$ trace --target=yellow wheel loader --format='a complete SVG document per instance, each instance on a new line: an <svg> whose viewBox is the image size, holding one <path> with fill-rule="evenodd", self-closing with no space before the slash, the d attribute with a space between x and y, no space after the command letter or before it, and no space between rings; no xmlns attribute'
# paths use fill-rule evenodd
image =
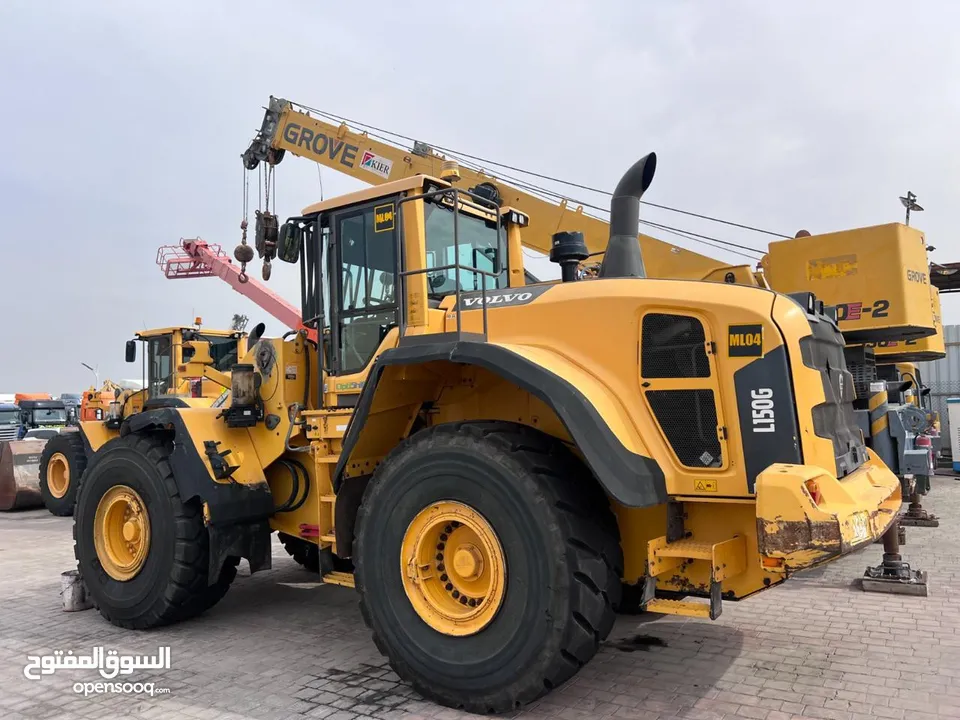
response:
<svg viewBox="0 0 960 720"><path fill-rule="evenodd" d="M435 702L476 712L504 712L536 699L569 679L595 655L619 611L638 608L698 618L717 618L723 604L778 584L795 571L842 556L884 535L901 507L900 481L864 443L853 414L853 389L834 312L808 293L786 296L761 287L646 278L637 238L640 198L654 177L655 155L631 166L613 194L609 244L596 280L578 280L577 265L589 252L579 232L556 233L551 250L565 282L526 283L521 238L528 216L443 180L420 174L315 204L280 226L268 212L257 217L257 247L262 258L300 263L304 322L318 337L259 338L232 371L230 399L215 408L161 406L124 418L118 438L101 446L85 475L75 510L75 549L79 569L102 616L120 627L145 629L194 617L222 598L244 557L254 572L271 566L271 530L315 547L318 569L324 582L355 588L375 642L399 676ZM241 247L236 257L252 260L251 247ZM323 151L344 152L331 138Z"/></svg>
<svg viewBox="0 0 960 720"><path fill-rule="evenodd" d="M138 391L116 389L111 399L107 400L102 392L90 390L84 398L81 421L76 429L68 429L47 441L39 461L40 494L46 508L55 515L68 516L73 514L80 479L92 457L107 441L117 436L124 419L144 410L162 406L209 407L229 386L229 369L247 350L245 333L201 328L199 322L193 327L168 327L140 332L126 344L126 362L135 362L138 341L145 346L143 374L145 387Z"/></svg>

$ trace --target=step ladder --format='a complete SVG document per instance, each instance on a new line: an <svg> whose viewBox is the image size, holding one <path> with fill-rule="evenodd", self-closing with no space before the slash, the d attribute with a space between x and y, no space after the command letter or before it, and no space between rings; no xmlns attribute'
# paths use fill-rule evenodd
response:
<svg viewBox="0 0 960 720"><path fill-rule="evenodd" d="M354 577L353 573L338 571L332 571L323 575L321 579L323 583L328 584L338 585L351 588L355 587Z"/></svg>
<svg viewBox="0 0 960 720"><path fill-rule="evenodd" d="M721 614L721 595L722 581L744 572L746 565L746 542L741 535L718 543L702 542L687 538L669 543L666 537L662 536L648 542L648 573L645 583L643 597L646 610L658 613L715 619ZM710 578L709 601L699 600L656 598L657 578L689 562L710 562Z"/></svg>
<svg viewBox="0 0 960 720"><path fill-rule="evenodd" d="M317 538L320 542L329 546L336 551L336 535L333 526L335 515L336 495L320 495L320 508L321 516L326 520L330 527L330 532L326 534L320 534L319 526L302 523L299 528L300 538ZM338 585L351 588L355 587L354 575L350 572L331 571L321 575L321 581L326 584Z"/></svg>

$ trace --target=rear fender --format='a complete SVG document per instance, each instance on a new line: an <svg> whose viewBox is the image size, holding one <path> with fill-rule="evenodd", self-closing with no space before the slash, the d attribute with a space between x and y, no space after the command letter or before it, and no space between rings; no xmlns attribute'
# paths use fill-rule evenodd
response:
<svg viewBox="0 0 960 720"><path fill-rule="evenodd" d="M535 347L464 341L452 341L424 344L404 344L381 353L371 369L343 439L343 449L334 474L337 490L347 475L363 474L366 468L356 466L361 459L355 451L363 439L372 408L387 407L405 421L411 421L410 409L415 397L408 398L405 405L384 403L380 381L387 368L414 367L439 361L482 368L510 382L538 398L555 412L598 481L612 498L626 507L648 507L664 503L667 499L664 475L659 465L644 453L645 448L621 403L601 382L578 366L553 352ZM436 383L421 382L422 394L415 402L434 400L428 393L436 389Z"/></svg>

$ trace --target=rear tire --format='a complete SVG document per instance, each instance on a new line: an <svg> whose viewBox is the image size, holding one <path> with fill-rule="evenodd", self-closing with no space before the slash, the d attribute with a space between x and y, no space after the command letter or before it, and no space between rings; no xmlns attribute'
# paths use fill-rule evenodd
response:
<svg viewBox="0 0 960 720"><path fill-rule="evenodd" d="M41 496L45 507L53 514L59 516L69 516L73 514L81 478L87 467L87 457L81 431L65 431L48 440L41 455L39 474L39 484Z"/></svg>
<svg viewBox="0 0 960 720"><path fill-rule="evenodd" d="M97 453L84 478L76 505L74 529L75 551L79 571L101 615L115 625L130 629L146 629L184 620L204 612L221 599L236 575L237 558L228 558L217 581L208 584L209 539L199 502L182 502L168 461L169 443L159 434L128 436L111 440ZM116 580L107 572L98 555L95 541L97 508L102 498L119 484L130 488L142 498L149 514L149 548L143 564L134 576L124 581Z"/></svg>
<svg viewBox="0 0 960 720"><path fill-rule="evenodd" d="M508 423L483 422L442 425L415 434L386 457L371 480L359 512L355 578L363 617L373 632L373 639L396 673L427 698L447 706L483 713L509 711L532 701L571 678L592 657L611 628L620 598L622 559L618 529L606 499L590 472L561 442L532 429ZM469 634L440 631L422 617L411 602L403 575L411 523L439 501L464 505L483 518L496 535L504 561L504 589L495 615Z"/></svg>

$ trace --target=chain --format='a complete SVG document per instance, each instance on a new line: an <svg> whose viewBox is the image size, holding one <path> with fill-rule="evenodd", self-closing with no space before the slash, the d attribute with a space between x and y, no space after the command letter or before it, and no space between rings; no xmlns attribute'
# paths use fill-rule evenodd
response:
<svg viewBox="0 0 960 720"><path fill-rule="evenodd" d="M270 210L271 184L272 182L275 190L274 165L268 163L266 176L264 178L264 184L265 212L269 214Z"/></svg>

